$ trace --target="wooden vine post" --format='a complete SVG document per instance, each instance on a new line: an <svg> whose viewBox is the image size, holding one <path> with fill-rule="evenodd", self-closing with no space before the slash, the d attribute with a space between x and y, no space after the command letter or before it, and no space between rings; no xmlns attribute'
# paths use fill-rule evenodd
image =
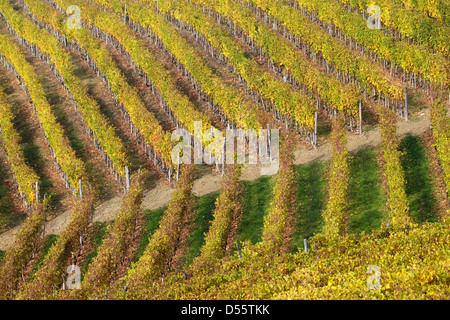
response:
<svg viewBox="0 0 450 320"><path fill-rule="evenodd" d="M225 144L226 142L224 138L222 149L222 177L225 172Z"/></svg>
<svg viewBox="0 0 450 320"><path fill-rule="evenodd" d="M363 132L362 115L362 102L360 98L359 105L359 133L361 136Z"/></svg>
<svg viewBox="0 0 450 320"><path fill-rule="evenodd" d="M271 125L267 124L267 130L268 146L268 151L270 163L272 163L272 152L271 139L271 135L270 126Z"/></svg>
<svg viewBox="0 0 450 320"><path fill-rule="evenodd" d="M407 91L407 87L405 84L405 121L408 121L408 104Z"/></svg>
<svg viewBox="0 0 450 320"><path fill-rule="evenodd" d="M80 200L82 200L82 179L79 179L79 192Z"/></svg>
<svg viewBox="0 0 450 320"><path fill-rule="evenodd" d="M179 179L180 163L180 156L178 153L177 166L177 172L176 177L176 181L177 183Z"/></svg>
<svg viewBox="0 0 450 320"><path fill-rule="evenodd" d="M317 139L318 123L318 112L315 112L315 121L314 132L313 143L314 147L317 147Z"/></svg>
<svg viewBox="0 0 450 320"><path fill-rule="evenodd" d="M126 189L127 193L130 188L130 183L129 170L128 166L125 167L126 183Z"/></svg>
<svg viewBox="0 0 450 320"><path fill-rule="evenodd" d="M39 200L39 183L40 182L36 181L36 206L38 206Z"/></svg>
<svg viewBox="0 0 450 320"><path fill-rule="evenodd" d="M127 6L126 2L124 8L124 13L123 22L125 25L126 22L127 10Z"/></svg>

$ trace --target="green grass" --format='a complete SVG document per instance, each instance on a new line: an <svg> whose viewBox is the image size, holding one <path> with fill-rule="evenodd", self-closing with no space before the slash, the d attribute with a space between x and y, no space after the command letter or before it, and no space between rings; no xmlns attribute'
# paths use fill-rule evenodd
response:
<svg viewBox="0 0 450 320"><path fill-rule="evenodd" d="M90 265L97 255L98 251L98 249L101 245L106 235L107 229L111 222L110 223L100 222L96 221L95 223L94 221L93 231L91 235L92 237L91 242L92 240L92 249L87 255L86 259L81 267L81 280L83 280L84 275L88 270Z"/></svg>
<svg viewBox="0 0 450 320"><path fill-rule="evenodd" d="M321 213L325 209L325 205L327 194L326 189L327 183L326 179L328 162L316 162L306 165L296 166L297 184L297 207L295 221L296 224L294 233L292 237L292 246L294 251L303 247L303 240L312 236L320 230L323 222Z"/></svg>
<svg viewBox="0 0 450 320"><path fill-rule="evenodd" d="M365 148L358 151L352 155L350 163L350 175L349 196L350 200L349 213L349 226L350 232L358 234L362 232L369 233L374 229L380 226L382 220L388 216L384 209L385 197L382 185L382 178L379 171L377 163L377 154L374 148Z"/></svg>
<svg viewBox="0 0 450 320"><path fill-rule="evenodd" d="M55 235L51 234L51 235L46 236L41 248L40 249L39 253L39 257L33 267L33 273L37 271L42 265L45 257L49 251L51 247L55 244L59 236Z"/></svg>
<svg viewBox="0 0 450 320"><path fill-rule="evenodd" d="M194 207L193 208L193 222L194 226L191 234L187 240L187 244L189 251L183 259L183 264L187 266L192 262L194 258L198 256L203 245L205 241L205 234L208 232L215 208L215 202L220 193L216 192L200 197L196 198Z"/></svg>
<svg viewBox="0 0 450 320"><path fill-rule="evenodd" d="M437 221L438 208L431 177L430 178L429 160L427 156L425 148L417 136L408 135L400 142L400 149L403 153L401 160L403 168L405 172L406 180L406 191L408 198L412 216L416 222L421 223L428 221L433 222Z"/></svg>
<svg viewBox="0 0 450 320"><path fill-rule="evenodd" d="M159 226L160 221L167 207L163 207L156 210L144 210L145 220L145 224L143 232L143 236L140 242L138 250L133 258L132 262L137 262L143 254L149 242L151 235L156 231Z"/></svg>
<svg viewBox="0 0 450 320"><path fill-rule="evenodd" d="M2 262L4 257L6 253L5 251L1 251L0 249L0 264Z"/></svg>
<svg viewBox="0 0 450 320"><path fill-rule="evenodd" d="M385 200L378 169L376 154L373 148L365 148L351 154L349 166L350 175L349 196L349 231L353 233L370 232L379 226L386 213L383 211ZM293 250L303 250L303 240L312 236L319 232L323 224L322 213L326 208L327 195L327 187L328 161L322 161L296 167L297 178L297 205L296 226L292 241L293 241Z"/></svg>
<svg viewBox="0 0 450 320"><path fill-rule="evenodd" d="M261 240L265 215L268 213L272 196L272 188L275 182L275 177L264 176L252 181L244 181L243 208L242 218L239 224L238 241L249 241L252 243L256 243Z"/></svg>

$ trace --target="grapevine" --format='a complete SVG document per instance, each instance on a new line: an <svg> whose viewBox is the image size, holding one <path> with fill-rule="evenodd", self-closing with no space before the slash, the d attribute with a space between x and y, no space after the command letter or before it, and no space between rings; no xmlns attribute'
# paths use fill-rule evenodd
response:
<svg viewBox="0 0 450 320"><path fill-rule="evenodd" d="M163 216L158 229L151 237L150 241L144 253L138 262L134 263L129 270L126 280L127 285L133 293L133 295L141 296L145 296L150 284L166 273L169 264L181 232L183 220L190 208L190 200L194 175L194 165L184 165L181 169L181 174L176 189L172 195L169 205Z"/></svg>
<svg viewBox="0 0 450 320"><path fill-rule="evenodd" d="M294 214L296 191L296 185L295 172L293 164L293 138L289 134L282 143L280 152L279 169L276 181L272 191L272 200L270 204L270 209L264 220L262 239L262 245L272 249L276 252L288 252L290 248L290 222Z"/></svg>
<svg viewBox="0 0 450 320"><path fill-rule="evenodd" d="M365 19L357 14L345 10L344 6L337 3L331 6L327 3L320 1L316 1L296 0L295 3L317 15L319 19L326 22L324 28L333 29L338 28L344 32L347 39L352 38L357 41L359 45L371 50L381 57L399 66L407 72L412 72L424 75L425 79L433 83L443 84L447 84L449 75L449 61L442 53L433 53L425 47L415 44L410 44L404 41L398 41L392 36L386 35L382 30L372 29L368 29Z"/></svg>
<svg viewBox="0 0 450 320"><path fill-rule="evenodd" d="M399 143L396 134L396 120L395 116L390 109L379 107L379 113L382 143L382 151L384 166L384 175L386 180L388 197L389 217L389 223L394 230L404 228L410 223L411 223L409 215L409 205L405 189L405 185L406 183L400 158L401 154L397 147Z"/></svg>
<svg viewBox="0 0 450 320"><path fill-rule="evenodd" d="M0 300L9 299L15 297L17 283L20 281L22 272L36 250L42 233L45 220L45 205L41 205L25 220L23 227L16 236L14 244L7 251L4 259L0 268Z"/></svg>
<svg viewBox="0 0 450 320"><path fill-rule="evenodd" d="M275 17L274 26L278 29L282 29L284 34L291 39L296 42L301 39L317 53L321 53L326 61L331 62L336 65L336 68L354 77L364 85L376 88L376 90L396 101L401 101L403 89L402 85L396 80L384 74L381 67L366 57L358 55L337 40L331 37L327 32L304 17L298 14L294 8L283 4L278 0L271 1L255 0L248 3L255 6L253 10L266 21L270 19L269 15ZM286 28L292 32L286 32Z"/></svg>
<svg viewBox="0 0 450 320"><path fill-rule="evenodd" d="M114 224L108 228L108 235L103 241L94 260L90 266L81 284L82 296L90 299L103 293L105 289L108 289L117 270L136 231L136 222L142 214L140 208L142 201L142 193L146 175L143 171L131 176L131 188L128 190L121 209L116 218ZM76 292L78 296L81 293Z"/></svg>
<svg viewBox="0 0 450 320"><path fill-rule="evenodd" d="M240 165L229 165L226 168L222 183L221 192L216 201L213 221L205 237L205 243L201 250L200 256L193 261L191 268L195 270L208 265L213 265L224 256L228 238L232 225L233 219L237 217L242 208L241 201L241 186L239 180L242 169Z"/></svg>
<svg viewBox="0 0 450 320"><path fill-rule="evenodd" d="M450 25L450 5L448 1L442 0L433 1L425 0L395 0L400 3L401 3L408 9L413 9L424 13L430 16L438 19L447 25Z"/></svg>
<svg viewBox="0 0 450 320"><path fill-rule="evenodd" d="M34 300L47 299L51 298L57 291L61 287L64 280L64 272L69 265L77 263L74 260L77 256L73 254L79 252L81 245L80 240L91 222L92 216L92 209L94 197L92 192L83 192L83 199L78 200L74 208L69 224L59 236L56 243L50 249L44 259L41 267L36 272L33 277L17 295L17 299L30 299Z"/></svg>
<svg viewBox="0 0 450 320"><path fill-rule="evenodd" d="M329 171L328 193L329 191L327 206L323 214L324 224L321 233L326 240L335 240L347 234L348 207L349 165L349 157L348 153L346 131L343 125L343 120L342 116L338 115L333 124L333 128L330 139L332 151L332 156Z"/></svg>
<svg viewBox="0 0 450 320"><path fill-rule="evenodd" d="M444 179L447 189L448 194L450 187L450 120L447 115L447 111L445 105L445 100L441 96L437 96L439 97L433 102L431 109L431 115L432 129L435 142L435 146L438 152L439 156L440 164L444 173Z"/></svg>
<svg viewBox="0 0 450 320"><path fill-rule="evenodd" d="M415 10L411 10L404 7L395 1L379 0L377 3L381 10L381 21L388 26L398 31L402 35L428 46L447 55L450 55L450 26L444 24L437 19L433 19L422 13ZM361 12L366 12L367 9L371 2L366 0L340 0ZM448 8L448 4L445 6Z"/></svg>
<svg viewBox="0 0 450 320"><path fill-rule="evenodd" d="M36 204L35 191L33 187L39 180L38 175L26 164L23 152L20 146L20 137L17 131L15 130L13 122L14 116L12 110L12 106L7 103L3 88L0 87L0 133L2 134L3 146L5 147L15 180L17 182L19 194L23 201L26 208Z"/></svg>
<svg viewBox="0 0 450 320"><path fill-rule="evenodd" d="M6 35L0 35L0 45L1 59L3 63L8 64L22 83L26 85L25 89L31 100L37 114L39 116L40 124L43 129L45 137L51 149L61 175L67 186L73 190L78 184L79 179L82 179L85 175L83 162L77 158L63 129L52 112L52 108L45 97L45 92L32 65L28 63L18 44L13 41Z"/></svg>

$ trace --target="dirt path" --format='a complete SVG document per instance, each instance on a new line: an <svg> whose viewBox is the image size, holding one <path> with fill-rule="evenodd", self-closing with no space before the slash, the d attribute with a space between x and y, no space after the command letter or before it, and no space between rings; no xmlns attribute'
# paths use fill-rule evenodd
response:
<svg viewBox="0 0 450 320"><path fill-rule="evenodd" d="M164 181L159 181L155 188L145 191L142 208L151 210L160 208L168 204L172 193L174 189L168 186ZM409 133L419 135L425 132L430 126L429 110L427 109L414 118L407 122L398 122L397 136L402 137ZM310 163L314 161L321 161L330 159L329 145L327 143L315 149L311 147L298 149L295 153L295 165ZM362 147L375 146L381 143L381 137L379 127L375 128L366 132L362 136L351 133L348 134L348 145L349 151L354 151ZM118 196L107 201L98 206L95 210L94 221L106 222L113 220L120 209L123 198L123 196ZM199 196L219 191L220 190L221 174L208 174L195 181L193 188L194 195ZM59 234L68 224L70 220L71 211L67 211L47 223L46 230L46 234ZM0 250L5 250L12 245L15 235L21 227L19 226L1 234L0 235ZM256 166L249 166L244 169L241 180L254 180L260 177L260 167Z"/></svg>

